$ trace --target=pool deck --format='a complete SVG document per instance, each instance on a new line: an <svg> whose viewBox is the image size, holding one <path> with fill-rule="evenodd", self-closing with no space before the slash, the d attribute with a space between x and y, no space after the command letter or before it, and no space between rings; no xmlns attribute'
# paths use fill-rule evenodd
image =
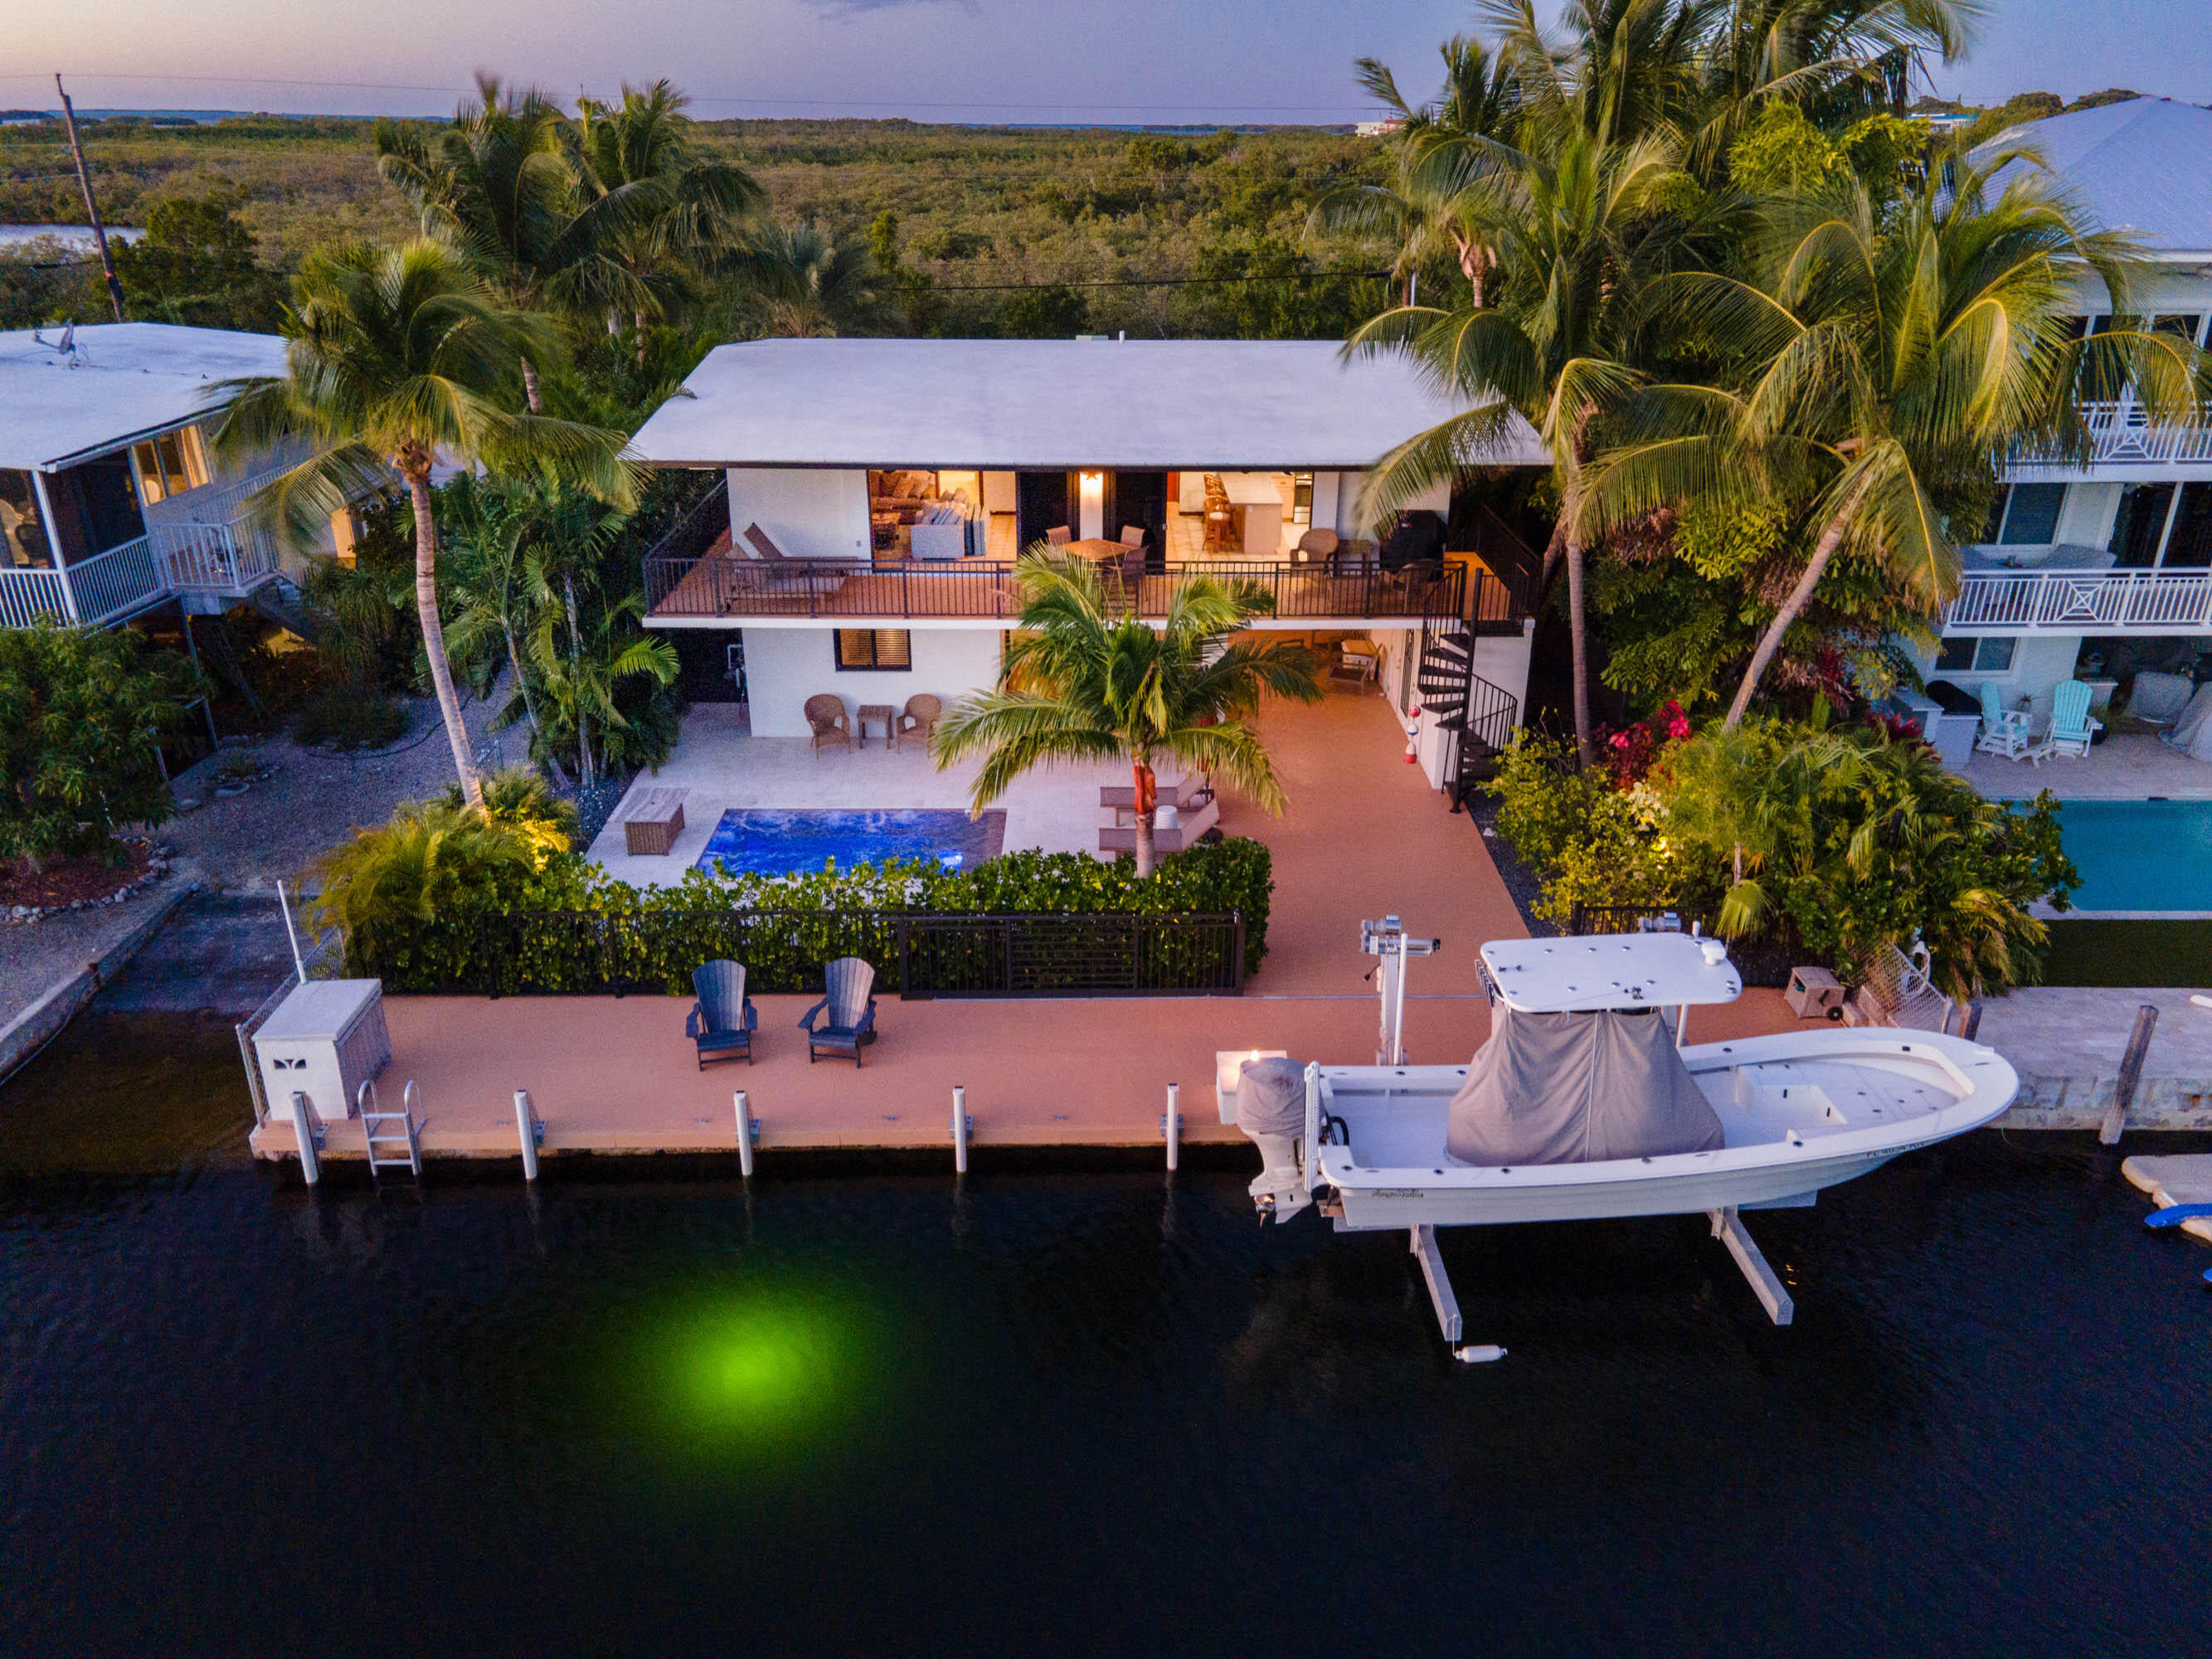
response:
<svg viewBox="0 0 2212 1659"><path fill-rule="evenodd" d="M860 1067L828 1059L810 1066L797 1023L810 998L761 996L757 1064L725 1063L701 1074L682 1030L689 999L655 997L392 997L386 1005L395 1056L378 1085L388 1109L411 1078L423 1099L426 1153L514 1157L514 1091L527 1088L550 1152L725 1152L736 1146L732 1091L744 1088L763 1149L948 1147L953 1086L963 1085L977 1146L1159 1146L1167 1085L1179 1084L1186 1140L1239 1139L1218 1117L1213 1085L1217 1051L1271 1049L1328 1063L1372 1063L1377 1007L1357 944L1359 921L1396 911L1413 933L1443 938L1443 951L1410 964L1406 1042L1421 1062L1463 1062L1488 1035L1474 951L1483 940L1526 933L1475 830L1400 759L1403 743L1381 697L1336 695L1318 708L1272 710L1264 726L1291 807L1277 820L1232 799L1223 805L1224 829L1265 841L1274 853L1276 883L1267 960L1242 997L879 1002L878 1042ZM1692 1042L1794 1028L1779 992L1753 990L1735 1005L1692 1013ZM254 1150L266 1158L297 1155L289 1125L273 1121L253 1132ZM361 1156L358 1122L330 1125L325 1155ZM939 805L879 796L878 805Z"/></svg>
<svg viewBox="0 0 2212 1659"><path fill-rule="evenodd" d="M2083 757L2050 756L2039 763L1976 752L1958 774L1986 799L2030 800L2045 789L2063 800L2141 800L2160 796L2172 799L2212 799L2212 764L2198 761L2150 733L2115 733Z"/></svg>

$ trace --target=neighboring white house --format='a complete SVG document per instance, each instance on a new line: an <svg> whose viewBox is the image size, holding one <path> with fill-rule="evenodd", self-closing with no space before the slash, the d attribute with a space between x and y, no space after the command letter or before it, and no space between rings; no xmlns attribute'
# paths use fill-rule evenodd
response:
<svg viewBox="0 0 2212 1659"><path fill-rule="evenodd" d="M1972 691L1989 679L2047 715L2052 689L2069 678L2119 678L2138 668L2185 668L2212 648L2212 417L2182 426L2152 426L2128 398L2086 409L2095 447L2086 467L2024 453L2014 456L1982 543L1967 549L1962 592L1945 617L1940 652L1921 661L1923 671ZM2166 99L2142 98L2046 118L2011 130L1996 143L2029 143L2100 226L2135 238L2155 273L2132 301L2154 322L2204 342L2212 302L2212 112ZM2098 327L2112 309L2101 283L2089 282L2080 300L2085 327Z"/></svg>
<svg viewBox="0 0 2212 1659"><path fill-rule="evenodd" d="M673 631L698 686L721 672L731 698L742 685L755 736L805 737L807 699L834 693L855 719L861 706L898 707L918 692L952 700L994 684L1018 601L1011 578L1018 550L1058 532L1114 570L1109 586L1143 616L1157 618L1177 577L1204 571L1259 585L1273 608L1257 626L1320 634L1371 633L1403 668L1425 639L1461 628L1481 583L1474 561L1455 555L1438 580L1384 569L1376 557L1323 551L1331 538L1364 538L1359 498L1369 466L1406 440L1462 410L1395 356L1347 361L1332 343L787 339L720 347L636 434L635 449L653 465L720 470L727 483L647 562L647 625ZM1479 631L1476 672L1524 699L1528 631L1517 616ZM1546 465L1536 434L1516 418L1497 464ZM1441 485L1419 506L1448 514L1449 491ZM1410 670L1398 676L1401 705L1412 699ZM1228 503L1208 528L1207 495ZM1134 556L1105 544L1141 540Z"/></svg>
<svg viewBox="0 0 2212 1659"><path fill-rule="evenodd" d="M0 333L0 627L25 627L43 616L87 625L115 625L173 602L188 612L215 613L250 598L279 576L283 562L274 540L244 520L244 500L278 469L274 462L246 470L222 468L209 443L220 411L210 396L225 380L284 373L284 342L277 337L141 322ZM351 546L350 520L333 521L333 547Z"/></svg>

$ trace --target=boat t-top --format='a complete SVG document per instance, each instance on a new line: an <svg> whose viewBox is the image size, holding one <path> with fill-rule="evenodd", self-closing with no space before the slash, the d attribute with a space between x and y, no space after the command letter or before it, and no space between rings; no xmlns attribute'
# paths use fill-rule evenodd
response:
<svg viewBox="0 0 2212 1659"><path fill-rule="evenodd" d="M1406 956L1436 949L1436 941L1407 941L1395 919L1364 929L1363 946L1383 958L1382 1065L1327 1066L1281 1060L1246 1062L1236 1093L1236 1119L1264 1154L1251 1194L1264 1218L1281 1222L1315 1206L1342 1231L1407 1229L1447 1340L1462 1359L1495 1359L1502 1348L1462 1343L1462 1319L1434 1240L1436 1227L1705 1212L1776 1324L1790 1323L1793 1303L1738 1218L1741 1210L1811 1205L1820 1190L1875 1170L1896 1157L1987 1125L2009 1106L2019 1087L2015 1070L1993 1049L1962 1037L1911 1029L1836 1026L1683 1047L1679 1039L1689 1007L1734 1002L1742 985L1722 940L1673 932L1488 942L1479 953L1492 1018L1490 1037L1465 1066L1404 1064L1399 1040Z"/></svg>

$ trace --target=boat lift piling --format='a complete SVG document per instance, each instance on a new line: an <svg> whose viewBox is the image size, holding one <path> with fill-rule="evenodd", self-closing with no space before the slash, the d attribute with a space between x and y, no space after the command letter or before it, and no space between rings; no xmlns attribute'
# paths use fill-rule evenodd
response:
<svg viewBox="0 0 2212 1659"><path fill-rule="evenodd" d="M290 1111L298 1146L304 1182L310 1188L316 1186L319 1179L319 1152L322 1144L320 1128L315 1121L304 1091L294 1091L290 1097Z"/></svg>
<svg viewBox="0 0 2212 1659"><path fill-rule="evenodd" d="M755 1145L759 1126L758 1121L750 1117L747 1091L738 1090L733 1093L734 1126L741 1176L749 1179L753 1176L755 1165Z"/></svg>
<svg viewBox="0 0 2212 1659"><path fill-rule="evenodd" d="M969 1142L973 1126L972 1121L965 1112L965 1085L955 1085L953 1090L953 1101L951 1111L951 1135L954 1150L956 1175L964 1175L968 1169Z"/></svg>
<svg viewBox="0 0 2212 1659"><path fill-rule="evenodd" d="M535 1183L538 1177L538 1153L544 1127L537 1117L527 1090L520 1089L514 1091L515 1117L524 1176L526 1182Z"/></svg>
<svg viewBox="0 0 2212 1659"><path fill-rule="evenodd" d="M2116 1079L2113 1096L2102 1121L2099 1136L2100 1146L2116 1146L2122 1138L2127 1115L2137 1091L2148 1044L2157 1023L2158 1011L2154 1004L2141 1004Z"/></svg>
<svg viewBox="0 0 2212 1659"><path fill-rule="evenodd" d="M1171 1174L1178 1170L1181 1122L1179 1106L1179 1084L1172 1083L1166 1085L1166 1109L1162 1116L1162 1130L1165 1144L1165 1169Z"/></svg>
<svg viewBox="0 0 2212 1659"><path fill-rule="evenodd" d="M1463 1343L1463 1317L1437 1246L1433 1224L1421 1224L1410 1229L1409 1250L1420 1266L1443 1334L1455 1358L1465 1363L1491 1363L1504 1358L1507 1350L1501 1345Z"/></svg>

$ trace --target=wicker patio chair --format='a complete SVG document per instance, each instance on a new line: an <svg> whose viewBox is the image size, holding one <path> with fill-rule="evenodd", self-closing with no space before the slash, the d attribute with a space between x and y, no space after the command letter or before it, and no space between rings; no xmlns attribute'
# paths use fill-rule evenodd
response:
<svg viewBox="0 0 2212 1659"><path fill-rule="evenodd" d="M871 994L875 970L864 958L846 957L830 962L825 969L825 996L807 1011L798 1024L808 1033L810 1065L820 1053L854 1059L857 1067L861 1062L861 1048L874 1040L875 1001ZM826 1024L817 1024L826 1015Z"/></svg>
<svg viewBox="0 0 2212 1659"><path fill-rule="evenodd" d="M943 715L942 700L932 694L916 694L907 701L903 711L892 721L892 732L895 745L902 749L907 734L915 735L926 744L930 741L935 726Z"/></svg>
<svg viewBox="0 0 2212 1659"><path fill-rule="evenodd" d="M757 1024L757 1011L745 993L746 969L740 963L720 958L701 965L692 975L696 1000L686 1020L686 1035L695 1042L700 1071L711 1062L742 1057L752 1063L751 1039Z"/></svg>
<svg viewBox="0 0 2212 1659"><path fill-rule="evenodd" d="M849 749L854 747L854 735L842 698L833 694L817 694L807 699L803 709L811 730L812 747L817 755L825 747L840 744Z"/></svg>

